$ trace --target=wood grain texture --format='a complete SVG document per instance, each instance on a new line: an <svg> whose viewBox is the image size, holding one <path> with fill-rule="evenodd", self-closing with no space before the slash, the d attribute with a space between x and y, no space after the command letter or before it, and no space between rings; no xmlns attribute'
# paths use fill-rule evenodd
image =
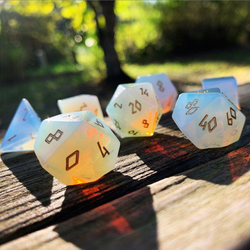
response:
<svg viewBox="0 0 250 250"><path fill-rule="evenodd" d="M3 245L1 249L14 249L21 245L24 249L50 249L54 248L71 249L139 249L151 250L158 249L232 249L240 247L250 236L250 196L249 192L250 184L250 172L246 172L250 169L250 144L235 151L230 155L225 155L179 175L170 177L156 182L131 193L60 224L54 225Z"/></svg>
<svg viewBox="0 0 250 250"><path fill-rule="evenodd" d="M143 233L145 237L141 239L140 245L146 238L153 240L148 243L154 249L167 247L166 242L165 228L158 230L159 221L165 221L164 216L159 217L161 212L155 209L155 201L160 197L158 204L169 198L174 199L169 196L171 192L167 195L164 190L171 190L175 187L183 185L180 190L185 200L178 212L185 209L184 203L188 203L189 192L194 193L208 185L221 192L217 199L223 198L223 193L228 196L239 181L235 181L239 176L248 171L249 165L248 159L250 138L250 110L249 85L243 86L240 91L242 111L247 117L246 123L241 138L237 143L221 149L198 150L179 130L171 118L171 113L164 115L153 137L149 138L133 138L121 139L121 148L115 169L96 182L72 187L66 187L51 176L40 166L34 154L27 154L16 156L3 155L0 164L0 243L4 243L40 229L46 228L36 233L43 235L37 236L52 242L48 247L59 246L58 239L63 248L72 247L82 247L73 240L68 239L72 237L71 230L76 233L72 222L62 222L74 217L75 223L79 220L79 229L83 235L87 233L90 224L98 228L101 239L99 243L109 248L110 237L115 239L120 230L130 234L128 230L115 228L115 232L110 236L104 237L106 231L109 236L107 225L119 223L114 218L118 217L122 220L116 212L116 207L125 214L125 218L129 217L129 226L134 232L131 236L135 241L133 246L140 246L135 239ZM174 176L190 169L192 177L188 175L183 177ZM47 229L52 240L54 236L57 241L49 240L43 234ZM97 217L95 209L100 206L104 206L104 211L96 209L102 216ZM153 194L151 189L163 186L162 190ZM95 238L95 229L91 229L88 235ZM118 234L119 238L124 238L124 245L128 240L122 234ZM61 228L70 237L65 240ZM95 245L87 240L91 250ZM41 242L33 248L38 247L40 243L46 246L47 242ZM166 221L176 229L175 223ZM88 216L92 216L93 221L88 222ZM166 207L175 205L174 200L169 206L167 202ZM144 230L144 226L149 229L149 233ZM5 246L11 247L12 241ZM164 182L171 183L164 187ZM19 239L12 244L19 244ZM157 238L162 234L163 240ZM83 247L89 249L88 243ZM203 199L206 204L212 203ZM112 205L112 201L120 203ZM171 239L175 236L167 234ZM233 194L230 199L235 200ZM131 227L132 221L136 225ZM110 123L107 117L105 122ZM85 218L81 224L82 216ZM241 154L247 155L241 158ZM199 171L195 173L197 166ZM170 210L165 211L171 214ZM180 212L180 221L182 217ZM189 237L187 233L185 237Z"/></svg>

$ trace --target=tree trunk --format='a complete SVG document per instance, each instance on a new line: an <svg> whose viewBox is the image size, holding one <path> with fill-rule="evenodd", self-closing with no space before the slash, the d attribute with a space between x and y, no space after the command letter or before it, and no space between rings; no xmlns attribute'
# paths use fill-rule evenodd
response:
<svg viewBox="0 0 250 250"><path fill-rule="evenodd" d="M119 61L117 53L115 49L115 31L114 31L116 23L116 18L114 10L115 1L103 1L88 1L89 6L94 10L95 14L95 19L97 27L97 32L100 46L103 50L104 54L104 58L106 66L107 76L107 81L109 85L115 87L120 83L129 82L134 81L129 76L125 74L121 67L120 61ZM101 28L98 21L98 16L102 14L105 18L106 22L105 28Z"/></svg>

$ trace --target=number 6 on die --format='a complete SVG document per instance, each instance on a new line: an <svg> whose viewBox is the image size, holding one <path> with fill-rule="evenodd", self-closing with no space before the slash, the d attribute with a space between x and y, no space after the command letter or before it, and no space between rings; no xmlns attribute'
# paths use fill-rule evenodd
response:
<svg viewBox="0 0 250 250"><path fill-rule="evenodd" d="M175 122L179 128L195 146L201 149L210 148L223 147L231 144L239 140L246 119L242 112L217 88L183 93L179 97L172 115Z"/></svg>

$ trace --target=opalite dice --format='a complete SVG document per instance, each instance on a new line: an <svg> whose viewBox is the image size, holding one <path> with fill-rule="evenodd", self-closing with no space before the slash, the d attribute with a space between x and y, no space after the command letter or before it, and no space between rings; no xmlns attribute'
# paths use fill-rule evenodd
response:
<svg viewBox="0 0 250 250"><path fill-rule="evenodd" d="M40 118L38 116L30 104L27 99L22 99L10 124L1 145L0 149L0 153L20 152L25 151L34 151L34 144L37 133L41 124Z"/></svg>
<svg viewBox="0 0 250 250"><path fill-rule="evenodd" d="M57 101L58 106L61 113L67 113L81 111L87 110L85 111L90 111L102 120L103 120L103 115L101 107L99 101L98 97L94 95L79 95L77 96L71 97L63 99Z"/></svg>
<svg viewBox="0 0 250 250"><path fill-rule="evenodd" d="M43 168L60 181L66 185L73 185L95 181L110 171L114 169L115 164L120 146L120 142L107 125L92 113L89 111L80 111L71 113L63 114L49 118L43 121L39 130L34 146L35 152Z"/></svg>
<svg viewBox="0 0 250 250"><path fill-rule="evenodd" d="M227 77L213 78L203 79L202 84L202 88L205 89L214 88L218 88L227 96L229 100L233 102L235 106L239 108L238 92L238 88L236 79L234 77L230 76L231 77Z"/></svg>
<svg viewBox="0 0 250 250"><path fill-rule="evenodd" d="M115 126L118 134L122 137L147 136L152 136L157 125L161 117L162 113L162 108L158 100L153 87L151 83L142 83L140 84L122 84L118 86L106 109L107 112Z"/></svg>
<svg viewBox="0 0 250 250"><path fill-rule="evenodd" d="M136 83L149 82L152 84L156 94L161 104L163 109L163 113L166 113L173 109L175 104L178 93L175 87L166 74L162 73L160 74L156 74L144 76L140 76L136 79Z"/></svg>
<svg viewBox="0 0 250 250"><path fill-rule="evenodd" d="M227 146L239 140L246 118L239 109L217 88L213 89L203 90L183 93L179 96L175 107L172 116L178 127L195 146L201 149L222 147Z"/></svg>

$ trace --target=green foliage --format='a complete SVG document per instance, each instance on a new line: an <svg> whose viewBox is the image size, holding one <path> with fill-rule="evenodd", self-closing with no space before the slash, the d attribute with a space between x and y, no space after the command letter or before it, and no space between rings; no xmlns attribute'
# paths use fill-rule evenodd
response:
<svg viewBox="0 0 250 250"><path fill-rule="evenodd" d="M92 60L98 72L103 71L103 64L98 63L103 60L103 56L97 44L94 16L93 11L89 10L85 1L38 1L14 0L12 1L0 3L0 22L1 26L0 33L0 40L3 50L0 51L2 57L7 59L1 62L0 73L0 82L20 81L26 75L30 74L31 70L37 70L42 67L50 67L56 64L80 64L76 59L81 58L80 62L85 63L82 58L86 58L87 63ZM92 59L95 54L95 60ZM11 74L14 70L15 74Z"/></svg>
<svg viewBox="0 0 250 250"><path fill-rule="evenodd" d="M164 61L164 57L168 57L174 54L187 54L193 52L197 52L230 47L245 44L249 44L249 31L250 15L248 10L250 6L250 2L236 1L168 1L157 1L153 3L147 2L125 1L117 1L117 14L119 18L119 22L117 26L117 49L122 60L133 62L146 62L145 59L152 60L159 60Z"/></svg>

